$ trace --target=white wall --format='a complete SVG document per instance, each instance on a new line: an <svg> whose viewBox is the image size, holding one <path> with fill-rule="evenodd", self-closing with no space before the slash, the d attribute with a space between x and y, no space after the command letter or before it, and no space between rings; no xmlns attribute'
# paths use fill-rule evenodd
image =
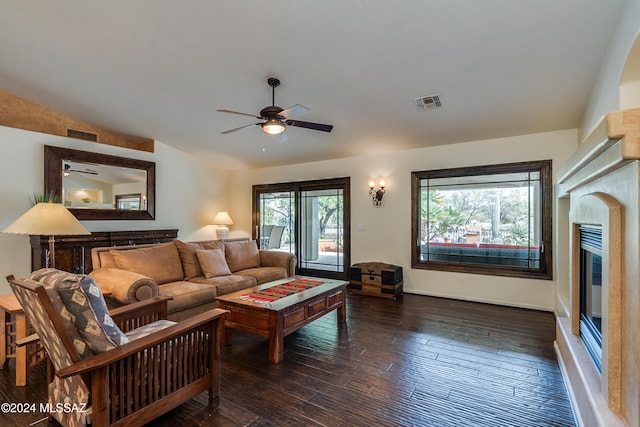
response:
<svg viewBox="0 0 640 427"><path fill-rule="evenodd" d="M534 308L552 311L554 307L554 281L548 281L411 269L411 224L410 171L547 159L553 159L554 180L557 170L577 147L577 130L560 131L412 150L279 167L234 172L232 176L232 196L230 213L235 222L233 229L239 235L251 236L251 186L259 184L351 176L351 210L352 262L381 261L402 266L404 270L404 290L408 292ZM368 193L368 181L372 178L386 178L388 185L381 207L374 208ZM366 231L355 231L359 224L364 225ZM558 261L566 266L566 254L560 254L565 258Z"/></svg>
<svg viewBox="0 0 640 427"><path fill-rule="evenodd" d="M228 196L226 192L228 172L218 171L214 166L204 163L197 158L158 142L154 153L149 153L81 141L6 127L0 127L0 156L2 160L0 171L0 231L7 226L31 207L30 196L44 191L44 144L152 161L156 162L156 221L83 221L84 226L91 231L105 231L178 228L180 239L189 240L215 239L215 226L208 225L218 210L228 210ZM0 294L10 293L10 289L3 277L11 274L23 277L30 273L31 259L28 236L0 235Z"/></svg>
<svg viewBox="0 0 640 427"><path fill-rule="evenodd" d="M628 0L624 8L617 26L608 47L607 53L594 86L584 113L580 130L582 140L604 115L611 111L621 108L619 88L621 77L629 54L640 31L640 0Z"/></svg>

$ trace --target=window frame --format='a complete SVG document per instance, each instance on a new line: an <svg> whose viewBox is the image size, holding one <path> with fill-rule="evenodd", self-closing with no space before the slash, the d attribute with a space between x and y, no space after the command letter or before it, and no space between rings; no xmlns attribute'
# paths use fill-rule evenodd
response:
<svg viewBox="0 0 640 427"><path fill-rule="evenodd" d="M351 182L350 177L338 177L336 178L276 183L270 184L256 184L252 186L252 239L259 239L259 226L260 220L259 203L260 195L264 193L281 192L293 192L295 201L295 218L293 231L296 235L295 239L296 245L294 254L299 258L301 251L301 219L299 215L301 210L300 205L300 192L327 189L334 189L338 188L342 190L343 204L343 244L342 259L343 271L319 270L302 267L300 258L296 265L296 274L310 275L317 277L348 280L349 268L351 261L351 198L350 194Z"/></svg>
<svg viewBox="0 0 640 427"><path fill-rule="evenodd" d="M552 206L553 198L552 175L552 160L539 160L522 162L455 168L420 171L412 171L411 176L411 267L415 269L424 269L501 276L553 280L552 251ZM461 262L421 260L420 223L420 203L421 179L464 177L471 177L481 175L504 174L515 172L540 172L540 204L541 226L540 234L541 238L539 264L538 268L466 263Z"/></svg>

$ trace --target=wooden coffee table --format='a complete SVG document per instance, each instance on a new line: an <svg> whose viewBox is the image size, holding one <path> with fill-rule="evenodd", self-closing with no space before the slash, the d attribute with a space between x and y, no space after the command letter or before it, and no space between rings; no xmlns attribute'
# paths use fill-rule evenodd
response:
<svg viewBox="0 0 640 427"><path fill-rule="evenodd" d="M221 308L231 311L226 317L221 339L223 345L231 345L231 329L240 330L269 338L269 360L273 363L280 363L283 359L283 338L311 322L336 309L338 323L344 323L346 319L346 309L345 300L347 281L319 278L297 276L263 284L253 288L246 289L222 296L217 297ZM296 277L324 282L307 290L270 302L258 302L239 298L245 295L281 284L293 281Z"/></svg>

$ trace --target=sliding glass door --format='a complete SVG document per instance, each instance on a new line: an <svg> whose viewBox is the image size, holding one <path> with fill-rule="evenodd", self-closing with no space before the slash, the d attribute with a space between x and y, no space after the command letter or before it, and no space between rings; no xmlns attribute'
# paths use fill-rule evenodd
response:
<svg viewBox="0 0 640 427"><path fill-rule="evenodd" d="M257 217L260 218L259 226L255 227L254 235L257 235L256 239L260 242L260 249L271 250L280 250L295 253L295 192L285 190L281 191L275 190L276 191L260 193L259 197Z"/></svg>
<svg viewBox="0 0 640 427"><path fill-rule="evenodd" d="M349 251L350 247L349 178L262 185L253 186L253 204L254 236L260 243L261 249L287 251L295 254L298 258L297 273L320 277L346 278L350 259Z"/></svg>

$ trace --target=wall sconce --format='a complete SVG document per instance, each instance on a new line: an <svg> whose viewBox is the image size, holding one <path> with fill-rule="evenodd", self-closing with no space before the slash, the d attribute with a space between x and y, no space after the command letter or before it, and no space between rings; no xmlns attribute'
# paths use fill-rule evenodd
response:
<svg viewBox="0 0 640 427"><path fill-rule="evenodd" d="M385 191L386 182L384 180L380 180L378 184L380 188L378 190L374 190L376 182L373 180L369 180L369 194L371 195L374 206L381 206L381 202Z"/></svg>

